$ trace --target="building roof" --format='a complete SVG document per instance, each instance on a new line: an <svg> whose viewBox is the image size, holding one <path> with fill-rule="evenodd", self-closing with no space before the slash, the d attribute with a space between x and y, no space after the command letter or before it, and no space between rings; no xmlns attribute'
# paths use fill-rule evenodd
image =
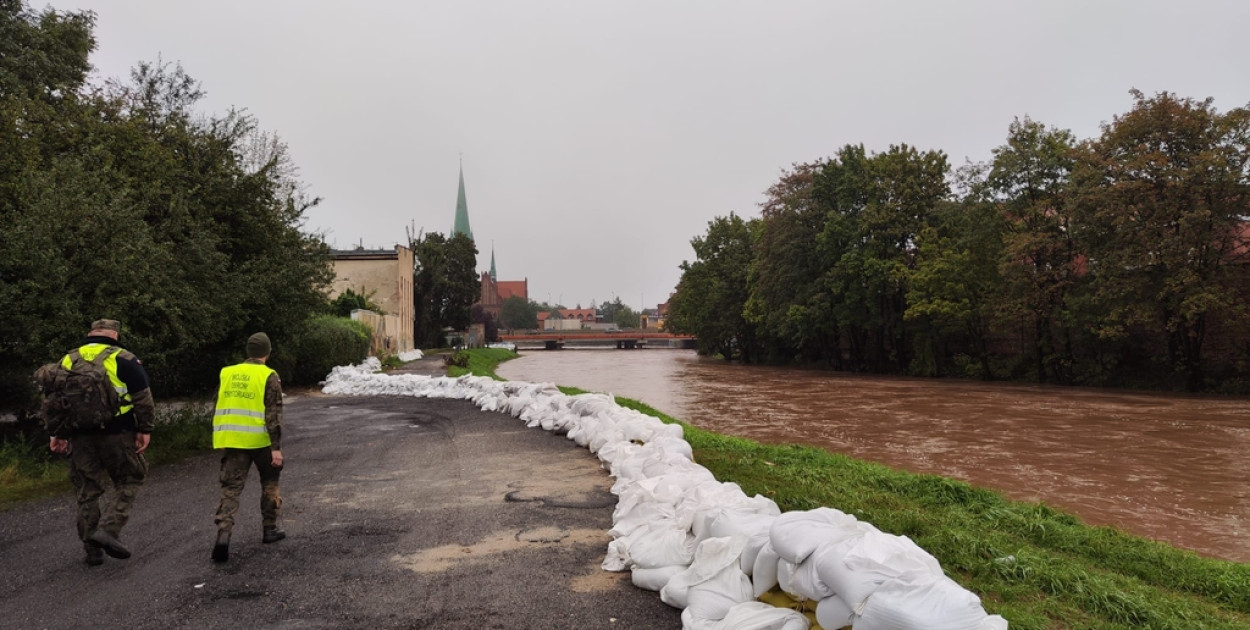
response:
<svg viewBox="0 0 1250 630"><path fill-rule="evenodd" d="M331 250L330 253L331 260L385 260L398 258L398 245L396 249L383 249L371 250L367 249L339 250Z"/></svg>
<svg viewBox="0 0 1250 630"><path fill-rule="evenodd" d="M496 284L498 294L501 301L514 296L520 297L524 299L528 299L527 280L520 281L498 281Z"/></svg>
<svg viewBox="0 0 1250 630"><path fill-rule="evenodd" d="M540 322L554 315L554 319L577 319L581 321L594 323L596 320L596 314L594 309L554 309L551 311L538 313L538 318Z"/></svg>

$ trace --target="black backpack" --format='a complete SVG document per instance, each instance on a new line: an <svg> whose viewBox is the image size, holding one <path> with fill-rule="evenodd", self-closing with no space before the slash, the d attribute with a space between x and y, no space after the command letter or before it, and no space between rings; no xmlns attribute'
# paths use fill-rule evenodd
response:
<svg viewBox="0 0 1250 630"><path fill-rule="evenodd" d="M47 364L35 372L35 380L44 393L43 415L48 432L53 436L63 438L84 430L101 429L116 416L121 407L121 401L104 366L105 360L121 351L116 346L109 346L89 361L82 357L80 350L76 349L69 353L71 365L67 370L60 362Z"/></svg>

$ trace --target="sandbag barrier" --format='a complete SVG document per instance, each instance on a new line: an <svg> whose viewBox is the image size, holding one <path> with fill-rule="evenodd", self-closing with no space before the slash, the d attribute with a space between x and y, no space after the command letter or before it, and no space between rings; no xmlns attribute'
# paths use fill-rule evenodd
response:
<svg viewBox="0 0 1250 630"><path fill-rule="evenodd" d="M611 490L618 498L603 567L607 571L629 571L636 587L659 592L663 602L680 609L684 630L794 630L851 628L855 630L1007 630L1008 622L1000 616L987 614L978 597L946 576L936 560L907 537L883 533L870 524L831 507L782 513L776 503L760 494L749 498L736 483L717 481L708 470L695 463L681 427L618 405L611 396L600 394L565 395L552 384L502 381L468 375L455 378L380 373L380 363L372 356L361 365L334 367L322 390L329 395L387 395L470 400L482 410L509 414L534 427L561 434L595 454L615 479Z"/></svg>

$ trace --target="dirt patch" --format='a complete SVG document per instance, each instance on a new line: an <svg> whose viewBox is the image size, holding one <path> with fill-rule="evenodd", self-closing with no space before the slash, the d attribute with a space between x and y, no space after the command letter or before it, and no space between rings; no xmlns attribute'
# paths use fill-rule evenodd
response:
<svg viewBox="0 0 1250 630"><path fill-rule="evenodd" d="M570 591L581 593L589 593L610 591L619 587L623 583L627 584L631 583L632 577L630 571L618 572L605 571L598 563L586 567L587 572L570 580Z"/></svg>
<svg viewBox="0 0 1250 630"><path fill-rule="evenodd" d="M581 529L566 530L556 527L543 527L538 529L513 532L498 532L470 546L446 545L424 550L411 554L392 556L391 561L402 567L417 573L436 573L446 571L454 565L467 562L486 562L491 556L531 549L537 549L552 545L602 545L605 549L610 537L603 530Z"/></svg>

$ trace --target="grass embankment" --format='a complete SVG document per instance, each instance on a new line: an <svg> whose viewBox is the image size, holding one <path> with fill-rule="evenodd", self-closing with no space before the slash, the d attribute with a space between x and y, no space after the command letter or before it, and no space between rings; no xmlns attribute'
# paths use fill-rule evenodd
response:
<svg viewBox="0 0 1250 630"><path fill-rule="evenodd" d="M47 434L37 428L32 434L14 434L0 443L0 510L7 509L20 502L69 491L71 487L68 477L68 459L49 452ZM149 465L160 465L211 450L212 406L205 404L190 404L175 406L158 406L157 420L149 448L145 453Z"/></svg>
<svg viewBox="0 0 1250 630"><path fill-rule="evenodd" d="M832 507L854 515L889 533L908 536L937 559L949 576L980 596L987 611L1005 616L1013 630L1103 629L1250 629L1250 565L1214 560L1108 528L1087 526L1074 516L1041 505L1008 500L998 493L942 477L907 473L811 447L768 445L700 430L634 400L616 397L618 404L681 426L698 462L722 481L737 482L748 495L761 494L774 500L785 511ZM497 378L494 366L518 355L504 350L474 350L466 372ZM581 390L561 387L573 395Z"/></svg>

